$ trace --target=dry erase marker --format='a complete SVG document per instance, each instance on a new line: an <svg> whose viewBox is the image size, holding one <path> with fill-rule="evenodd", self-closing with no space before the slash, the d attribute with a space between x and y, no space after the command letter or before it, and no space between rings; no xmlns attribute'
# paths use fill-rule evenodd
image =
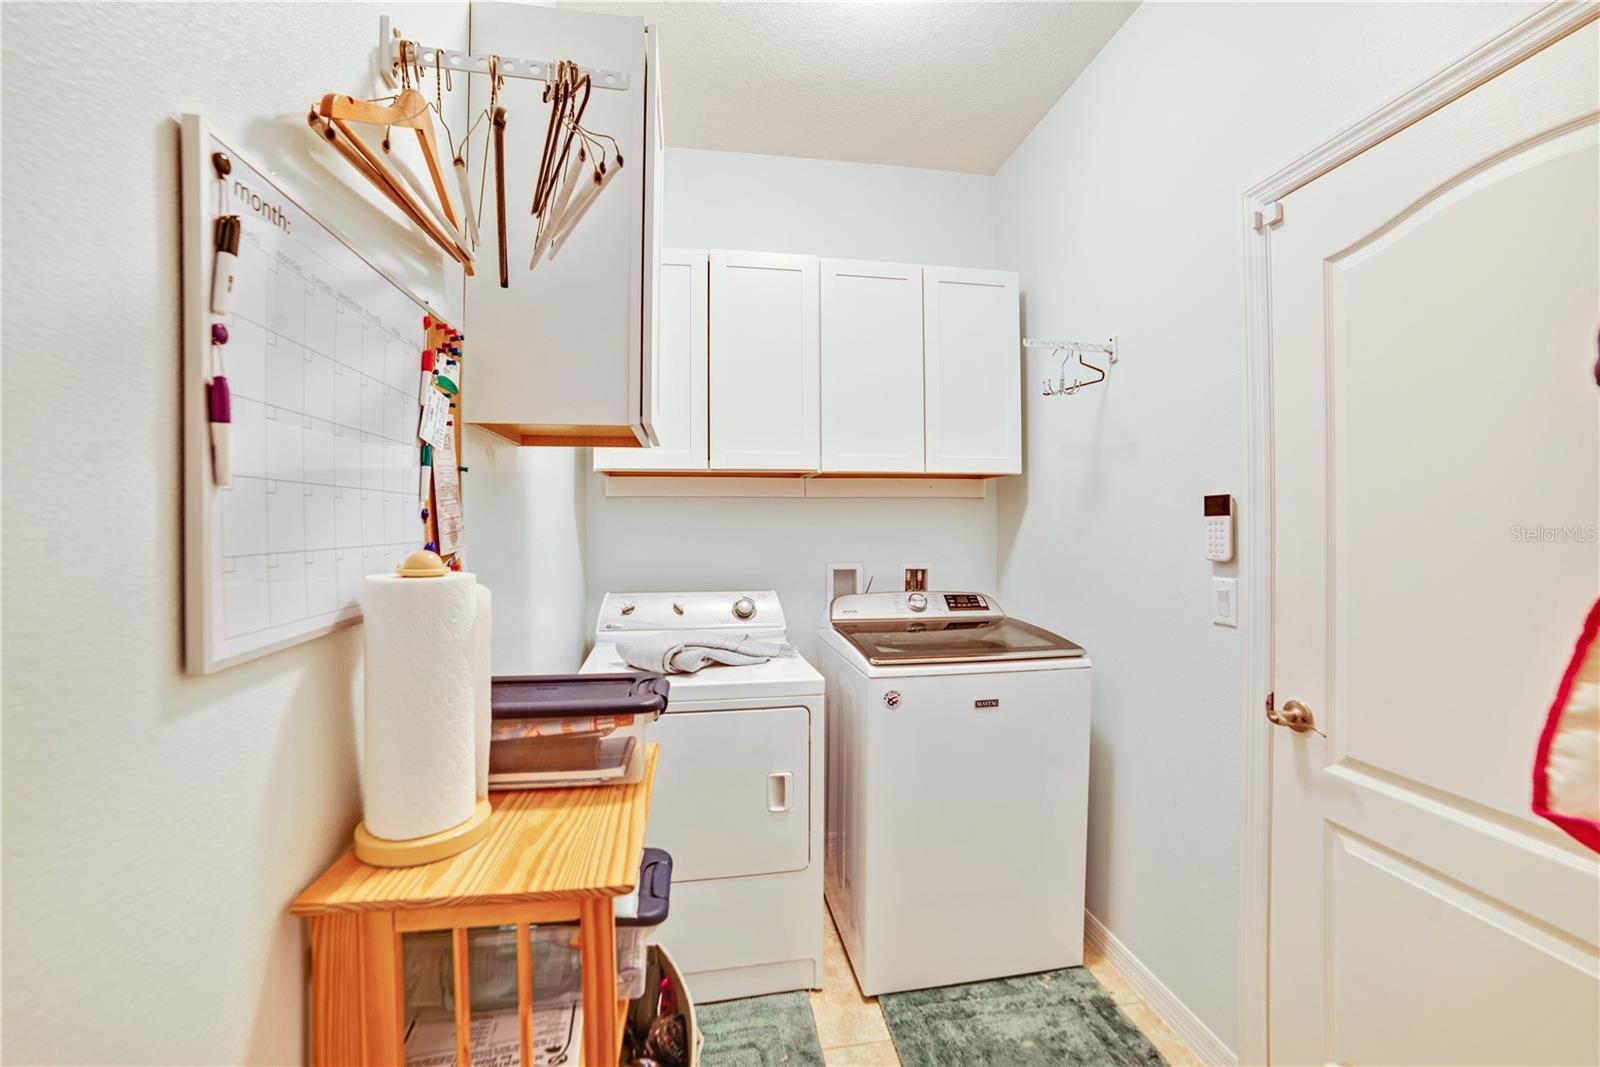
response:
<svg viewBox="0 0 1600 1067"><path fill-rule="evenodd" d="M221 347L228 340L228 331L222 323L214 323L211 332L212 349L218 371L207 384L207 397L212 449L214 484L220 488L231 488L231 454L230 450L231 396L227 379L221 371Z"/></svg>
<svg viewBox="0 0 1600 1067"><path fill-rule="evenodd" d="M432 446L424 442L421 447L419 497L424 509L424 518L426 518L426 506L428 502L432 471Z"/></svg>
<svg viewBox="0 0 1600 1067"><path fill-rule="evenodd" d="M215 237L216 247L211 304L212 311L219 315L228 313L235 279L235 271L241 229L240 218L235 215L217 216Z"/></svg>
<svg viewBox="0 0 1600 1067"><path fill-rule="evenodd" d="M420 385L418 399L419 403L425 405L428 397L434 387L434 378L435 356L433 349L425 349L422 354Z"/></svg>

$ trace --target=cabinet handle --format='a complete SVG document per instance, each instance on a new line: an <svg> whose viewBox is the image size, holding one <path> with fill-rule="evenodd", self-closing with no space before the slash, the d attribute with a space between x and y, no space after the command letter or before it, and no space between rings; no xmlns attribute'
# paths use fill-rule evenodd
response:
<svg viewBox="0 0 1600 1067"><path fill-rule="evenodd" d="M781 813L789 811L791 807L792 772L775 772L768 775L768 797L767 810L771 813Z"/></svg>

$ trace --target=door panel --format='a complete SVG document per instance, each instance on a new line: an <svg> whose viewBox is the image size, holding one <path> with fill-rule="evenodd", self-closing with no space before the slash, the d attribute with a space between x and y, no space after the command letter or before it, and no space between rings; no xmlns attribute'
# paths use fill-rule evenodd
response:
<svg viewBox="0 0 1600 1067"><path fill-rule="evenodd" d="M1014 272L932 268L924 269L924 315L926 468L929 473L970 474L1012 474L1021 472L1021 399L1018 277Z"/></svg>
<svg viewBox="0 0 1600 1067"><path fill-rule="evenodd" d="M664 194L664 133L662 128L661 79L657 28L652 24L645 27L645 80L643 130L645 174L642 184L641 312L639 340L641 371L636 389L639 417L635 432L645 447L662 445L658 428L662 402L659 357L661 342L660 306L662 277Z"/></svg>
<svg viewBox="0 0 1600 1067"><path fill-rule="evenodd" d="M821 263L821 470L828 472L920 472L924 469L923 350L922 270L919 266L826 259Z"/></svg>
<svg viewBox="0 0 1600 1067"><path fill-rule="evenodd" d="M666 849L674 858L674 882L681 882L802 870L809 863L809 711L803 707L696 712L670 711L651 725L650 738L662 746L646 835L648 845Z"/></svg>
<svg viewBox="0 0 1600 1067"><path fill-rule="evenodd" d="M653 376L657 411L655 422L659 448L595 448L593 461L597 470L706 470L708 458L707 411L707 255L704 251L668 250L662 253L657 297L659 340Z"/></svg>
<svg viewBox="0 0 1600 1067"><path fill-rule="evenodd" d="M1497 1064L1585 1062L1572 1057L1582 1047L1571 1040L1594 1015L1594 984L1584 975L1584 952L1503 901L1475 892L1406 857L1353 834L1330 828L1327 859L1333 905L1329 932L1329 999L1335 1018L1360 1021L1334 1030L1330 1063L1423 1063L1472 1061ZM1506 1014L1513 1005L1531 1005L1532 990L1538 990L1538 1017Z"/></svg>
<svg viewBox="0 0 1600 1067"><path fill-rule="evenodd" d="M713 252L710 256L710 446L712 470L815 471L818 465L818 262L816 257L744 252Z"/></svg>
<svg viewBox="0 0 1600 1067"><path fill-rule="evenodd" d="M1311 707L1322 733L1273 732L1270 1053L1276 1063L1568 1063L1600 1060L1600 860L1528 813L1532 759L1544 712L1600 578L1600 407L1591 375L1600 307L1600 246L1597 28L1593 23L1285 198L1282 223L1270 230L1274 415L1274 685L1278 707L1293 698Z"/></svg>

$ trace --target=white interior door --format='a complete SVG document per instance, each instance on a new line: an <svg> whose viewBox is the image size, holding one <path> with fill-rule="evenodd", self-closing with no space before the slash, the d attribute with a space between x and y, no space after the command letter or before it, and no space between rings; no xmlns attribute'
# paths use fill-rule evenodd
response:
<svg viewBox="0 0 1600 1067"><path fill-rule="evenodd" d="M1021 472L1021 398L1018 276L1012 272L928 267L924 271L924 313L926 469L929 473L1013 475Z"/></svg>
<svg viewBox="0 0 1600 1067"><path fill-rule="evenodd" d="M843 260L821 261L821 470L827 472L876 473L924 471L923 348L922 267L911 265Z"/></svg>
<svg viewBox="0 0 1600 1067"><path fill-rule="evenodd" d="M1284 199L1282 223L1270 232L1275 504L1274 689L1280 714L1291 699L1310 708L1322 733L1273 730L1270 952L1270 1050L1273 1063L1594 1063L1600 1060L1600 859L1530 814L1530 773L1543 715L1600 579L1593 529L1600 514L1600 410L1592 374L1600 300L1597 28L1592 23Z"/></svg>
<svg viewBox="0 0 1600 1067"><path fill-rule="evenodd" d="M818 260L813 256L717 251L710 253L710 465L713 470L816 471L819 463Z"/></svg>
<svg viewBox="0 0 1600 1067"><path fill-rule="evenodd" d="M672 249L661 252L657 290L658 337L652 387L654 391L655 427L660 446L648 448L596 448L593 453L596 470L706 470L708 459L707 371L707 252Z"/></svg>

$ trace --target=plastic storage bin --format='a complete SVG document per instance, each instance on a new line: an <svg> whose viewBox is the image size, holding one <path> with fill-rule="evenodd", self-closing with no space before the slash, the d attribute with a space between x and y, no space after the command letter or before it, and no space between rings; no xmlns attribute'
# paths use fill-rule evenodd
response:
<svg viewBox="0 0 1600 1067"><path fill-rule="evenodd" d="M649 941L669 913L672 863L670 855L660 849L644 849L636 894L618 898L616 924L618 998L631 1000L645 993ZM539 1008L572 1006L581 1000L581 963L577 945L578 927L571 924L549 924L530 928L534 1002ZM470 991L474 1013L515 1008L517 999L515 927L481 927L469 930ZM405 934L404 943L408 1015L431 1009L453 1010L452 949L449 931Z"/></svg>
<svg viewBox="0 0 1600 1067"><path fill-rule="evenodd" d="M668 683L661 674L635 673L498 677L492 680L492 717L489 778L490 789L514 789L631 783L643 778L646 727L667 708Z"/></svg>

